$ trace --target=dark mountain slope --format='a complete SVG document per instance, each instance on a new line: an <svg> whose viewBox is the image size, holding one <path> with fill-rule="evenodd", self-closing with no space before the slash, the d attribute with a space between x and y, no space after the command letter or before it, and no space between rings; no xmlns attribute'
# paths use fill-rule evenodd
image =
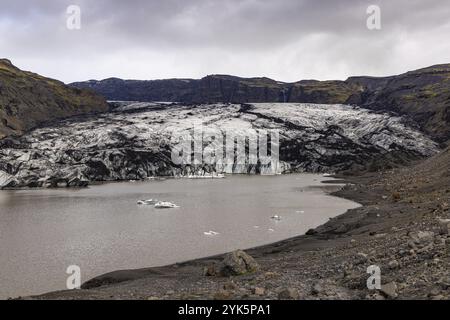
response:
<svg viewBox="0 0 450 320"><path fill-rule="evenodd" d="M415 121L421 125L423 130L439 140L444 141L450 139L450 64L445 64L422 69L410 72L397 76L385 78L370 78L366 77L350 78L346 82L362 85L365 89L360 96L359 104L370 109L396 112L400 114L411 116Z"/></svg>
<svg viewBox="0 0 450 320"><path fill-rule="evenodd" d="M342 81L326 81L322 82L313 80L302 81L295 83L285 83L266 78L243 78L226 75L210 75L199 80L193 79L142 80L124 80L116 78L111 78L99 81L93 80L69 84L77 88L89 88L101 94L109 100L139 101L143 102L160 101L167 101L189 103L215 103L219 102L244 103L273 102L298 102L321 103L344 103L356 92L360 89L359 85Z"/></svg>
<svg viewBox="0 0 450 320"><path fill-rule="evenodd" d="M70 87L65 85L61 82L18 69L8 60L4 59L0 59L0 139L9 135L18 135L44 122L79 114L94 112L106 111L108 108L106 101L102 97L91 91Z"/></svg>

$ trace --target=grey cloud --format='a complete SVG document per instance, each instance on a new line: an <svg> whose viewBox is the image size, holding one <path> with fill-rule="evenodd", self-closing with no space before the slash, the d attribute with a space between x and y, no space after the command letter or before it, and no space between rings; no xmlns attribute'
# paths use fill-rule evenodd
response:
<svg viewBox="0 0 450 320"><path fill-rule="evenodd" d="M450 48L448 40L450 5L446 0L421 1L417 0L345 0L341 1L311 0L157 0L94 0L39 0L35 1L17 0L0 0L0 53L20 66L67 82L112 76L131 78L197 77L212 73L226 73L244 76L268 76L286 81L292 81L304 78L344 78L350 75L361 74L387 75L446 61ZM78 4L82 10L82 30L70 31L65 28L66 9L69 4ZM369 31L366 27L366 7L371 4L379 4L382 10L382 31Z"/></svg>

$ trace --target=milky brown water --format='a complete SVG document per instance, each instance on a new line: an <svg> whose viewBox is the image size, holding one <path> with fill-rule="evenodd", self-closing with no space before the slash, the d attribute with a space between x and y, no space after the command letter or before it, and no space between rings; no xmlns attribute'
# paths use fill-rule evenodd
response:
<svg viewBox="0 0 450 320"><path fill-rule="evenodd" d="M0 298L43 293L66 288L66 270L69 265L78 265L81 269L82 282L101 274L120 269L139 268L164 265L226 252L239 248L244 249L266 244L303 234L310 228L315 227L351 208L358 207L356 203L328 195L318 186L324 186L322 176L306 174L276 176L235 176L224 179L204 180L174 179L155 181L105 184L77 190L48 189L40 190L0 191ZM174 209L156 209L152 206L137 206L137 200L150 198L174 202L181 207ZM274 215L282 216L280 222L270 218ZM214 236L204 235L209 231L219 232Z"/></svg>

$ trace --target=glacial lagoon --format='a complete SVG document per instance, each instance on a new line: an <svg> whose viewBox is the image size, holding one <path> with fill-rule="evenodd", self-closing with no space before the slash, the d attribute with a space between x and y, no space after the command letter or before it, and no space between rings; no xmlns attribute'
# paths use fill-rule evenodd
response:
<svg viewBox="0 0 450 320"><path fill-rule="evenodd" d="M278 241L303 234L309 229L321 225L330 219L360 205L351 201L329 195L323 188L336 189L339 185L322 183L330 178L312 174L293 174L273 176L253 176L241 175L229 176L225 179L170 179L158 181L109 183L82 189L52 189L0 191L0 299L35 294L56 290L66 289L67 268L72 265L80 266L82 282L101 274L120 269L131 269L165 265L227 252L238 248L245 249ZM176 203L180 208L168 209L157 209L150 205L138 205L137 200L156 199ZM272 219L276 214L280 219Z"/></svg>

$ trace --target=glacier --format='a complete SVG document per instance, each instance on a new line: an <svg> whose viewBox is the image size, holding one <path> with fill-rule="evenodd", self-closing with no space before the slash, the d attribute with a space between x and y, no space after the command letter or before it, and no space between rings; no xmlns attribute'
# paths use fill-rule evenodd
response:
<svg viewBox="0 0 450 320"><path fill-rule="evenodd" d="M390 114L373 112L356 106L288 103L232 104L207 104L193 105L170 103L112 102L110 112L97 115L75 117L32 130L20 137L0 139L0 188L43 187L83 187L95 181L139 180L161 176L179 177L193 175L198 176L216 173L262 174L273 172L270 167L243 162L219 171L217 166L209 164L184 165L172 163L171 154L175 135L191 130L199 124L215 130L241 132L248 130L278 130L280 139L278 173L303 172L324 172L375 170L398 165L413 160L430 156L438 152L438 145L419 130L415 124L408 119Z"/></svg>

